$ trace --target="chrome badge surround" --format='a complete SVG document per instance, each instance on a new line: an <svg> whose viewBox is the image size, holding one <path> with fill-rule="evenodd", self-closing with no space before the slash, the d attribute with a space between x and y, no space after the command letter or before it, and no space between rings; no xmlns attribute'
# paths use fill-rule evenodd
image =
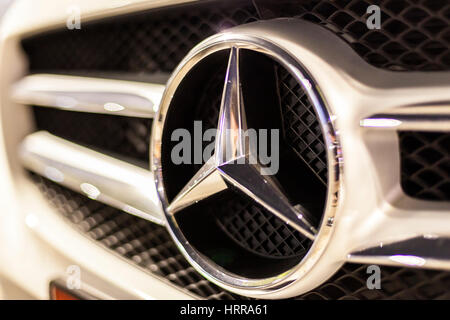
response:
<svg viewBox="0 0 450 320"><path fill-rule="evenodd" d="M280 298L293 296L302 291L300 280L307 276L321 258L324 251L328 244L332 234L341 190L342 164L340 143L332 119L332 114L324 100L313 78L297 59L281 46L256 35L233 33L222 33L205 40L193 49L178 66L169 80L153 125L152 133L151 166L154 173L157 191L160 198L167 221L167 227L178 247L190 263L203 275L209 280L226 289L235 293L248 296L270 298ZM190 70L207 56L219 51L233 48L253 50L265 54L280 63L296 78L310 98L318 115L327 148L328 170L328 188L326 206L320 223L319 230L309 251L299 264L287 271L272 277L260 279L249 279L231 273L216 265L206 258L191 245L184 236L178 225L174 215L168 214L169 204L165 194L161 160L161 150L163 130L166 117L173 96L178 87ZM322 281L326 280L341 265L333 263L333 272L323 275Z"/></svg>

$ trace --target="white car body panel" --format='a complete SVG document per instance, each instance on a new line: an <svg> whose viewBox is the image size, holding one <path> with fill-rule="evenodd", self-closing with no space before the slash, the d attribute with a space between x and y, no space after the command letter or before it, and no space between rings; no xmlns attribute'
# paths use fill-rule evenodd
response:
<svg viewBox="0 0 450 320"><path fill-rule="evenodd" d="M18 142L33 129L25 107L14 104L9 100L8 93L12 83L24 75L26 70L26 62L19 48L19 41L23 36L65 24L70 6L77 5L81 11L81 24L89 19L160 5L168 1L148 1L142 0L122 1L100 0L75 0L19 0L12 3L3 20L0 30L1 117L0 126L0 231L0 276L5 287L0 293L0 298L26 298L49 299L49 285L50 280L67 277L67 266L76 265L81 268L82 288L98 297L108 299L192 299L193 295L186 294L168 282L138 268L132 267L128 262L85 237L64 221L41 197L39 190L23 177L22 168L18 165L17 150ZM17 290L10 288L16 286Z"/></svg>

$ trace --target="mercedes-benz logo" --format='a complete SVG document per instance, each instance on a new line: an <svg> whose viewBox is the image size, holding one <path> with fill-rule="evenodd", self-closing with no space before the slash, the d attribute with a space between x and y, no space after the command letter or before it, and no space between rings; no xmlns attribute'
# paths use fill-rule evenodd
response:
<svg viewBox="0 0 450 320"><path fill-rule="evenodd" d="M253 164L250 160L252 150L245 141L244 133L247 128L243 99L239 76L239 48L231 47L221 103L217 131L214 154L192 178L169 205L166 210L170 215L174 215L180 210L222 191L230 184L246 194L277 216L309 238L314 239L316 231L305 209L298 205L294 208L277 185L276 181L269 175L262 176L259 164Z"/></svg>
<svg viewBox="0 0 450 320"><path fill-rule="evenodd" d="M216 35L206 40L193 49L175 70L167 85L152 131L152 169L170 234L187 260L203 275L211 281L235 293L258 297L287 297L298 293L299 280L306 277L321 258L325 247L330 238L336 206L339 196L338 183L333 179L339 179L339 166L335 165L337 140L327 109L314 82L296 59L283 47L267 41L261 37L237 32ZM252 109L252 103L248 104L247 115L244 101L255 101L246 99L246 84L249 69L240 67L240 60L247 61L251 55L259 55L269 64L278 63L292 75L295 82L304 89L314 106L322 128L327 156L334 164L328 167L328 175L333 183L329 183L324 199L320 206L324 212L309 212L310 204L292 203L292 194L286 194L276 175L264 174L264 165L253 159L257 158L253 148L248 144L246 132L253 118L246 118L262 107ZM230 239L221 242L224 236L212 239L220 230L217 225L209 227L203 223L207 210L202 211L202 205L207 206L218 199L222 202L221 195L236 192L245 196L283 224L289 226L309 243L306 255L277 258L263 257L255 253L246 253L243 249L227 250ZM223 65L224 73L223 84L212 157L203 159L203 164L182 167L172 163L170 155L171 135L180 125L184 128L190 128L189 119L197 120L192 112L196 104L194 94L202 95L202 81L211 81L211 74ZM306 288L325 279L324 272L300 284ZM337 264L328 265L325 260L324 266L332 272ZM248 72L241 78L240 72ZM302 184L309 185L307 178Z"/></svg>

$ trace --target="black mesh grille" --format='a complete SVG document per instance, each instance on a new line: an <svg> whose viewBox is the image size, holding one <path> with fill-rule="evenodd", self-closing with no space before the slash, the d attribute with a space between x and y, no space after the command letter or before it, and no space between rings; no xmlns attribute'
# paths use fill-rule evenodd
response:
<svg viewBox="0 0 450 320"><path fill-rule="evenodd" d="M298 82L283 68L278 68L279 86L283 122L283 126L287 143L292 147L295 152L308 166L317 176L324 185L327 185L327 155L322 132L320 124L314 108L305 92Z"/></svg>
<svg viewBox="0 0 450 320"><path fill-rule="evenodd" d="M405 193L410 196L426 200L431 200L450 201L450 133L422 132L399 132L401 155L402 187Z"/></svg>
<svg viewBox="0 0 450 320"><path fill-rule="evenodd" d="M107 206L76 193L38 176L32 175L34 180L50 203L56 207L57 211L73 223L79 230L106 247L150 272L167 279L176 285L192 292L203 298L214 299L243 299L241 297L223 290L206 280L191 267L181 254L164 228L121 211ZM385 267L381 267L381 290L368 290L366 283L368 276L366 265L346 264L330 279L317 288L296 298L310 300L361 299L450 299L450 272L416 269Z"/></svg>
<svg viewBox="0 0 450 320"><path fill-rule="evenodd" d="M448 70L450 66L450 5L447 0L374 0L370 1L356 0L281 0L276 2L265 0L255 0L256 8L251 1L233 1L208 1L203 3L148 12L131 17L117 18L100 22L83 24L81 30L61 30L32 37L23 41L23 46L30 60L30 69L34 72L45 70L76 70L144 72L151 73L159 71L170 72L188 51L201 40L225 28L257 20L280 17L296 17L317 23L330 30L349 43L357 53L374 66L396 70ZM378 4L381 9L381 29L369 30L366 25L367 16L366 11L369 4Z"/></svg>
<svg viewBox="0 0 450 320"><path fill-rule="evenodd" d="M312 242L303 236L297 231L291 227L287 226L282 220L260 206L255 204L253 200L240 195L237 192L208 206L207 211L217 217L217 222L229 236L248 250L267 257L283 257L304 256Z"/></svg>
<svg viewBox="0 0 450 320"><path fill-rule="evenodd" d="M368 290L366 282L370 274L367 273L367 265L351 264L346 264L329 280L317 288L297 298L304 300L375 300L390 299L415 300L450 299L450 272L391 267L381 267L381 289L377 290Z"/></svg>
<svg viewBox="0 0 450 320"><path fill-rule="evenodd" d="M49 70L70 71L113 71L142 73L171 72L192 47L205 38L227 28L256 20L256 12L253 6L244 0L230 5L227 0L212 4L208 3L171 8L140 14L130 17L116 18L102 22L83 24L81 30L60 30L44 35L40 35L23 41L23 47L29 58L31 71Z"/></svg>
<svg viewBox="0 0 450 320"><path fill-rule="evenodd" d="M321 1L311 1L303 6L298 17L320 24L340 36L351 45L354 50L368 62L377 67L400 71L405 70L450 70L450 3L446 0L374 0L370 1L356 0L341 0L331 1L323 0ZM365 12L370 4L375 4L380 7L381 17L380 29L369 30L365 24L369 15Z"/></svg>
<svg viewBox="0 0 450 320"><path fill-rule="evenodd" d="M93 148L98 149L103 152L109 152L113 155L142 165L148 167L149 157L149 143L151 126L152 120L146 119L78 112L64 111L50 108L34 107L33 109L37 128L41 130L45 130L53 134L77 143Z"/></svg>

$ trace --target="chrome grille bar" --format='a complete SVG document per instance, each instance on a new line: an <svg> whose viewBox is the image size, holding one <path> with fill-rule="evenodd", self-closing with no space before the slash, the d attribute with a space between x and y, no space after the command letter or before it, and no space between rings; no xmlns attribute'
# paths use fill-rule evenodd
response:
<svg viewBox="0 0 450 320"><path fill-rule="evenodd" d="M450 131L450 104L444 104L446 105L416 106L395 108L388 112L374 115L361 121L361 126L367 128L387 129L409 131L407 130L420 131Z"/></svg>
<svg viewBox="0 0 450 320"><path fill-rule="evenodd" d="M450 255L450 238L427 235L412 238L392 243L383 243L377 246L368 248L348 255L348 261L358 263L379 264L399 266L424 267L440 269L443 268L450 269L450 261L448 258Z"/></svg>
<svg viewBox="0 0 450 320"><path fill-rule="evenodd" d="M44 107L51 107L66 110L82 112L99 113L134 117L153 118L158 108L165 86L161 84L156 84L141 82L87 77L47 74L36 74L27 76L14 85L12 92L12 99L18 103L28 105L36 105Z"/></svg>
<svg viewBox="0 0 450 320"><path fill-rule="evenodd" d="M150 171L94 151L62 139L44 131L39 131L26 137L21 145L20 154L24 167L55 182L72 189L94 199L122 210L126 212L159 224L164 225L164 221L156 192L153 175Z"/></svg>

